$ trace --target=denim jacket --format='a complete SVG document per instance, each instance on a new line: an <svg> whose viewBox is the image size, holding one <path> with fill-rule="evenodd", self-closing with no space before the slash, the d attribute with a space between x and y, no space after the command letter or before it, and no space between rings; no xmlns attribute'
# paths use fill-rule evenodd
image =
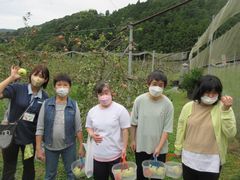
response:
<svg viewBox="0 0 240 180"><path fill-rule="evenodd" d="M65 129L65 140L66 146L69 146L75 143L75 122L76 106L76 102L69 98L68 97L67 102L64 112ZM47 99L45 102L44 129L44 141L47 146L52 146L53 136L53 126L55 117L56 109L55 110L56 104L56 98L54 97Z"/></svg>

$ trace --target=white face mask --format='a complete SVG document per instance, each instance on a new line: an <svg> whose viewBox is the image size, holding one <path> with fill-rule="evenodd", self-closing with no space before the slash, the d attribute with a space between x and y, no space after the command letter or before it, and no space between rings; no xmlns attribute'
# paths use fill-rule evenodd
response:
<svg viewBox="0 0 240 180"><path fill-rule="evenodd" d="M216 96L215 96L211 98L207 96L202 96L201 98L201 102L207 105L211 105L215 103L218 99L218 95Z"/></svg>
<svg viewBox="0 0 240 180"><path fill-rule="evenodd" d="M151 96L155 97L159 97L163 92L163 88L162 88L158 86L150 86L149 88L149 92Z"/></svg>
<svg viewBox="0 0 240 180"><path fill-rule="evenodd" d="M56 94L61 97L63 97L67 96L69 92L69 88L68 88L60 87L62 88L57 88L56 90Z"/></svg>
<svg viewBox="0 0 240 180"><path fill-rule="evenodd" d="M44 83L45 79L44 78L40 78L39 76L32 75L31 78L31 84L35 87L41 87Z"/></svg>

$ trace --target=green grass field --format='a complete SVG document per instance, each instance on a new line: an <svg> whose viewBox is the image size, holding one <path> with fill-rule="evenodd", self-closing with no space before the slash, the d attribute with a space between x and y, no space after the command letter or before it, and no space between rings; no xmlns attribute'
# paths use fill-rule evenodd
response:
<svg viewBox="0 0 240 180"><path fill-rule="evenodd" d="M223 170L221 174L221 179L224 180L239 180L240 178L240 152L239 154L240 149L239 146L236 146L236 141L233 142L230 145L231 150L228 154L227 163L224 165ZM166 92L166 93L173 103L175 108L174 127L174 132L170 135L169 139L170 145L169 144L170 150L170 152L173 152L174 148L173 144L174 144L176 132L177 120L181 110L182 106L187 102L186 95L184 92L172 91L170 90ZM44 163L37 161L36 162L36 180L42 180L44 177ZM64 171L63 165L61 160L60 160L57 179L60 180L65 180L66 178ZM17 169L16 180L21 179L22 167L21 158L19 154L19 157ZM133 161L134 161L134 157L132 152L129 149L128 154L128 160ZM0 114L2 114L3 110L3 106L4 104L2 100L0 103ZM3 165L1 154L0 155L0 172L2 172L2 163ZM86 135L86 131L84 128L84 132ZM170 178L165 178L168 179Z"/></svg>

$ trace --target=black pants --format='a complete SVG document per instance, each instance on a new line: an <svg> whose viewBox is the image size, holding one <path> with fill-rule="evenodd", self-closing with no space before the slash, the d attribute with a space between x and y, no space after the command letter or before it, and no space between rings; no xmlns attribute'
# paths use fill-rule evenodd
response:
<svg viewBox="0 0 240 180"><path fill-rule="evenodd" d="M186 180L218 180L219 178L220 173L221 169L221 165L220 168L220 169L219 173L203 172L198 171L190 168L182 163L183 169L183 179Z"/></svg>
<svg viewBox="0 0 240 180"><path fill-rule="evenodd" d="M10 143L12 144L7 148L2 150L3 161L3 165L2 180L15 180L15 176L17 163L19 149L21 149L22 153L23 171L22 180L34 180L35 175L34 162L34 155L33 157L26 160L24 160L24 152L25 146L23 145L18 145L14 143ZM35 153L35 150L34 151Z"/></svg>
<svg viewBox="0 0 240 180"><path fill-rule="evenodd" d="M112 172L112 166L115 164L119 163L121 159L122 158L119 158L113 161L107 162L101 162L94 160L94 180L108 180L110 175L112 180L114 180L114 176Z"/></svg>
<svg viewBox="0 0 240 180"><path fill-rule="evenodd" d="M148 180L148 178L146 178L143 176L143 172L142 163L144 160L148 160L153 159L153 154L148 154L144 152L135 152L135 156L137 167L137 180ZM157 158L159 161L164 162L166 161L166 154L160 154ZM153 180L155 179L150 179Z"/></svg>

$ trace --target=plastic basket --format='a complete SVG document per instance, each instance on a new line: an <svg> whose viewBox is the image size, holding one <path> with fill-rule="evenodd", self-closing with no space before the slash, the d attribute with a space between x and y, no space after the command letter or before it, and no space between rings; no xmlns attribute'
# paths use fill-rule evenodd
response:
<svg viewBox="0 0 240 180"><path fill-rule="evenodd" d="M166 171L165 164L163 162L159 161L158 160L159 167L157 166L153 166L152 163L153 160L146 160L142 162L143 172L144 177L148 178L163 179L165 178Z"/></svg>
<svg viewBox="0 0 240 180"><path fill-rule="evenodd" d="M76 179L80 179L80 178L85 176L85 168L84 170L85 163L85 159L83 158L81 158L75 161L71 164L71 169Z"/></svg>
<svg viewBox="0 0 240 180"><path fill-rule="evenodd" d="M182 164L178 162L170 161L169 161L165 163L166 171L166 176L176 179L180 178L182 175Z"/></svg>
<svg viewBox="0 0 240 180"><path fill-rule="evenodd" d="M112 171L112 172L114 176L115 180L135 180L136 178L136 173L137 167L135 163L130 161L126 161L124 162L118 163L114 165L113 164Z"/></svg>

